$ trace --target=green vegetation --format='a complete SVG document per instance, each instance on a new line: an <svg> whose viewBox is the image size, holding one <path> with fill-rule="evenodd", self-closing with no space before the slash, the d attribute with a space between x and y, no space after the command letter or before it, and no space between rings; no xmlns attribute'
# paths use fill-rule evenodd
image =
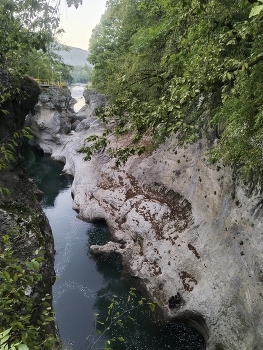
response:
<svg viewBox="0 0 263 350"><path fill-rule="evenodd" d="M51 45L54 41L54 37L62 31L58 29L59 25L59 6L60 0L54 0L51 5L49 0L40 0L36 1L28 0L1 0L0 5L0 69L4 71L8 71L9 75L19 77L27 74L37 78L39 75L41 79L52 79L52 68L53 66L53 72L57 72L58 76L53 78L59 80L60 77L67 80L69 76L69 69L59 58L59 56L50 51L55 47ZM0 103L10 96L10 93L14 93L15 86L6 86L1 80L0 85L1 99ZM77 7L83 0L65 0L69 7L73 5Z"/></svg>
<svg viewBox="0 0 263 350"><path fill-rule="evenodd" d="M28 56L29 63L27 69L26 74L35 79L38 79L43 82L47 81L52 82L57 84L61 82L67 82L69 85L72 81L72 76L71 72L73 67L68 65L63 62L60 56L53 52L53 45L52 50L46 53L42 51L33 50Z"/></svg>
<svg viewBox="0 0 263 350"><path fill-rule="evenodd" d="M94 66L92 77L92 83L99 91L111 95L113 105L99 116L106 121L115 120L115 135L120 136L126 133L132 133L131 143L137 145L144 135L150 133L155 146L162 142L171 134L176 134L181 142L192 142L203 136L209 136L216 133L219 140L217 146L211 149L210 158L212 162L219 162L236 167L243 176L257 181L263 174L262 150L263 140L263 78L263 54L262 50L263 34L263 1L247 0L122 0L110 0L99 25L95 29L91 38L89 60ZM126 160L127 150L119 150L119 154Z"/></svg>
<svg viewBox="0 0 263 350"><path fill-rule="evenodd" d="M42 276L39 271L43 260L44 252L40 251L35 251L35 256L32 260L22 263L16 256L11 244L9 235L5 235L1 244L0 255L0 316L1 320L0 327L0 346L1 350L25 350L54 349L57 340L50 335L49 326L51 322L54 322L53 313L50 304L50 295L37 296L34 300L32 296L37 284L41 284ZM18 234L18 230L14 229L10 234L14 236Z"/></svg>
<svg viewBox="0 0 263 350"><path fill-rule="evenodd" d="M83 83L85 84L89 82L91 78L92 68L92 66L88 64L85 64L85 66L74 66L72 72L71 71L72 81L74 83Z"/></svg>
<svg viewBox="0 0 263 350"><path fill-rule="evenodd" d="M0 152L1 156L0 161L0 170L3 169L7 169L10 162L15 162L15 157L14 153L16 149L17 146L18 148L18 142L24 137L28 138L29 139L32 137L31 132L31 128L27 127L23 129L15 132L5 137L0 143ZM1 187L0 189L0 195L1 193Z"/></svg>
<svg viewBox="0 0 263 350"><path fill-rule="evenodd" d="M52 6L48 0L0 0L0 119L1 130L0 149L0 171L7 171L12 162L16 162L19 157L18 147L21 137L29 137L29 130L15 131L15 122L20 123L18 112L14 107L14 100L18 106L26 96L22 93L21 84L23 76L30 75L37 78L40 73L51 79L54 73L53 80L57 79L55 72L59 72L59 78L63 79L68 76L69 70L55 55L49 52L59 25L59 14L58 7L60 0L54 1ZM53 312L51 307L50 296L41 292L46 290L42 277L41 265L44 258L43 250L36 251L34 257L26 261L23 257L19 257L16 246L22 237L15 228L12 232L4 235L0 245L0 350L54 349L57 341L52 335ZM66 0L68 6L81 4L83 0ZM0 197L11 193L6 189L0 188ZM50 72L51 66L54 71Z"/></svg>
<svg viewBox="0 0 263 350"><path fill-rule="evenodd" d="M149 302L146 298L137 296L135 288L131 288L128 293L127 300L124 310L120 305L120 304L116 295L113 296L107 309L107 313L105 317L96 313L95 315L95 329L96 335L94 336L91 335L86 339L91 343L88 348L89 350L96 349L100 349L109 350L113 350L114 343L119 342L125 344L126 340L121 336L121 329L131 322L135 322L135 319L130 316L131 311L138 308L141 308L147 305L152 313L155 311L156 304ZM108 338L105 342L105 338L110 330L115 335L109 339ZM100 344L103 342L103 349Z"/></svg>

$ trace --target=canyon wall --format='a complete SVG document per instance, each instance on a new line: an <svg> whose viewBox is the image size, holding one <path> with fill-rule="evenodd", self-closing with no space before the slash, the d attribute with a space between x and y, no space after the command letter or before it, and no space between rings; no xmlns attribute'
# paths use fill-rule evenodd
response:
<svg viewBox="0 0 263 350"><path fill-rule="evenodd" d="M166 318L170 320L188 322L203 334L209 350L238 350L259 349L263 348L263 221L262 217L263 209L262 191L245 187L236 180L232 171L219 164L210 165L206 156L208 145L204 139L184 148L179 148L175 137L171 137L153 153L139 157L131 156L125 165L117 168L114 161L108 157L105 150L93 156L90 161L83 161L83 155L79 151L88 135L101 135L105 127L103 123L97 120L90 105L83 108L89 112L78 124L74 131L66 132L59 128L53 129L55 115L54 111L41 106L30 122L35 138L33 142L54 158L65 163L64 171L74 176L74 181L72 186L73 206L81 219L88 221L105 219L111 233L111 239L105 246L91 246L92 254L109 254L113 252L121 254L125 268L133 277L139 279L154 301L159 302ZM172 309L167 301L179 291L181 297L179 301ZM112 148L124 141L111 139ZM98 99L93 108L106 103Z"/></svg>
<svg viewBox="0 0 263 350"><path fill-rule="evenodd" d="M38 321L43 323L40 319L40 309L41 299L46 297L46 294L52 295L52 286L55 280L54 263L54 244L51 229L47 219L39 203L42 194L28 177L23 158L23 142L20 138L16 140L17 146L10 150L9 146L15 132L23 127L26 115L32 112L37 101L40 90L39 86L32 79L25 77L21 82L19 89L22 96L26 96L21 101L17 98L10 98L5 100L1 107L0 114L0 139L1 147L5 146L12 154L14 160L10 159L10 161L5 160L5 168L0 169L0 246L1 254L6 247L2 238L8 234L11 245L10 249L14 252L13 256L16 260L22 266L36 258L36 251L39 251L38 257L41 255L42 260L39 265L39 273L42 279L37 282L35 280L30 289L24 291L25 294L31 297L33 301L34 315L32 323L38 325ZM49 335L59 338L55 323L51 322L48 326L41 326L42 333L39 337L40 343L43 339L40 337ZM0 76L6 78L1 80L8 87L8 76L4 71L0 71ZM19 285L19 278L23 278L23 272L19 274L17 285ZM60 349L60 341L58 340L57 345ZM4 154L1 149L0 158ZM52 306L51 298L48 303ZM15 314L15 305L13 313ZM23 312L22 309L17 312ZM0 310L4 312L7 310Z"/></svg>

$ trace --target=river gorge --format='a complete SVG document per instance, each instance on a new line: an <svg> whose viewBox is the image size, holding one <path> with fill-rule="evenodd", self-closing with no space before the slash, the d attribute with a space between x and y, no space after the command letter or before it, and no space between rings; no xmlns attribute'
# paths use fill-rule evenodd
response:
<svg viewBox="0 0 263 350"><path fill-rule="evenodd" d="M114 295L116 295L120 304L116 311L123 312L127 306L126 302L130 288L134 287L139 290L141 286L124 275L120 257L114 256L93 259L89 251L90 245L102 245L108 242L109 234L105 222L89 223L79 220L76 213L72 208L71 186L73 180L71 176L62 173L64 164L53 160L41 151L34 148L26 147L26 161L30 177L44 194L41 203L43 209L50 223L54 237L55 251L55 270L57 278L53 288L53 304L61 338L68 349L81 350L89 349L92 343L96 339L95 330L94 314L98 313L105 322L108 308ZM118 350L129 349L148 350L171 349L184 350L188 349L203 350L205 346L203 339L195 330L187 326L170 323L161 318L160 310L152 314L148 306L137 306L126 317L123 329L112 327L101 340L105 341L114 337L123 337L126 345L117 341L112 348ZM82 95L84 86L74 86L71 92L73 97L78 101L77 108L83 106ZM104 342L99 342L93 349L99 349ZM138 296L142 297L141 293L137 291ZM128 316L134 318L134 323ZM85 340L89 337L89 341Z"/></svg>
<svg viewBox="0 0 263 350"><path fill-rule="evenodd" d="M47 155L38 150L27 148L26 157L29 175L44 194L41 203L43 209L50 223L54 237L55 251L55 268L57 279L53 288L53 304L61 338L68 349L81 350L89 349L90 342L85 340L89 335L95 336L94 313L100 314L103 321L107 318L107 308L110 304L112 297L116 295L120 304L118 309L121 313L125 308L129 290L132 286L140 288L135 282L129 281L128 277L123 276L121 262L117 257L111 257L104 259L93 259L89 252L90 245L97 244L105 244L108 240L108 233L106 225L102 223L93 224L84 222L78 219L72 207L71 189L72 177L65 175L61 175L63 164L54 161ZM114 327L105 334L104 341L115 336L124 337L125 345L116 343L113 348L117 350L129 349L148 350L173 349L177 350L196 349L205 350L205 344L200 335L190 327L168 323L161 319L159 313L152 314L148 307L140 306L129 313L130 317L134 318L135 322L124 321L124 328L119 330ZM102 344L100 341L94 349L100 348Z"/></svg>
<svg viewBox="0 0 263 350"><path fill-rule="evenodd" d="M150 154L130 157L126 164L117 168L114 161L107 156L107 149L94 155L89 161L83 161L83 155L78 151L88 136L102 134L106 125L97 119L94 113L96 106L105 104L107 99L93 90L88 90L84 93L86 105L73 117L70 108L65 105L65 98L59 97L55 91L41 95L35 114L29 121L35 138L30 142L52 156L53 160L64 162L63 173L74 177L71 189L73 200L73 208L78 214L78 218L90 223L105 222L109 231L108 241L103 244L93 241L89 248L93 256L105 259L113 254L121 257L123 268L130 280L139 281L152 301L158 303L166 322L183 322L192 326L203 335L208 350L234 349L243 350L261 348L262 338L262 236L263 231L261 190L248 188L236 180L231 169L208 163L206 153L214 139L208 140L201 139L197 142L184 148L180 148L175 137L171 137L162 145ZM181 293L180 306L172 309L167 301L176 293ZM112 137L109 146L120 147L128 140L121 138L117 140ZM76 125L72 130L68 119L68 115ZM144 349L148 349L149 340ZM141 343L137 349L143 349ZM188 349L197 349L195 345Z"/></svg>

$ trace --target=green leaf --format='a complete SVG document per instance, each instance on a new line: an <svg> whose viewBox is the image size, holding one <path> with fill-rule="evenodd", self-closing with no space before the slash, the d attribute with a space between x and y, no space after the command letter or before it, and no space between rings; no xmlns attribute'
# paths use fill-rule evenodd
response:
<svg viewBox="0 0 263 350"><path fill-rule="evenodd" d="M34 268L36 271L40 271L39 270L40 265L38 261L34 260L35 261L32 261Z"/></svg>
<svg viewBox="0 0 263 350"><path fill-rule="evenodd" d="M151 311L154 312L155 308L155 304L152 303L148 303L149 306Z"/></svg>
<svg viewBox="0 0 263 350"><path fill-rule="evenodd" d="M25 344L22 344L18 345L18 350L30 350L28 346Z"/></svg>
<svg viewBox="0 0 263 350"><path fill-rule="evenodd" d="M1 339L7 335L8 334L9 334L12 329L12 327L10 328L5 330L1 332L0 333L0 339Z"/></svg>
<svg viewBox="0 0 263 350"><path fill-rule="evenodd" d="M6 343L10 336L9 334L12 329L13 328L10 328L2 332L0 332L0 345L4 345Z"/></svg>
<svg viewBox="0 0 263 350"><path fill-rule="evenodd" d="M19 321L15 321L17 322L14 322L14 325L18 327L20 330L24 330L25 328L23 324Z"/></svg>
<svg viewBox="0 0 263 350"><path fill-rule="evenodd" d="M260 13L263 9L263 5L258 5L254 7L251 9L250 15L249 13L249 18L259 15Z"/></svg>
<svg viewBox="0 0 263 350"><path fill-rule="evenodd" d="M11 279L10 274L6 271L5 270L2 272L2 276L7 280L10 281Z"/></svg>
<svg viewBox="0 0 263 350"><path fill-rule="evenodd" d="M123 327L123 324L121 320L118 320L117 323L119 327Z"/></svg>

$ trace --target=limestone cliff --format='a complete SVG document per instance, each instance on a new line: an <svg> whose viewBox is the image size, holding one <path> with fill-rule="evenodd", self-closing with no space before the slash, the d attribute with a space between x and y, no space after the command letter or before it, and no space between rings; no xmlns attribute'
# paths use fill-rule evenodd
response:
<svg viewBox="0 0 263 350"><path fill-rule="evenodd" d="M73 208L78 211L81 218L88 221L105 218L113 238L104 246L91 246L93 254L107 254L114 252L121 254L125 266L132 276L139 278L153 299L159 302L167 319L188 322L199 330L206 340L208 350L243 350L263 348L263 222L262 215L263 211L262 190L250 191L236 181L231 170L218 165L211 166L206 160L207 143L203 140L184 148L178 148L176 140L173 136L154 152L146 157L131 157L125 165L116 169L114 162L104 152L97 154L88 162L83 162L83 155L78 152L85 138L90 135L103 133L104 125L96 120L93 114L81 121L74 132L56 135L59 139L58 143L48 141L34 123L35 142L55 159L65 161L64 171L74 176L72 191L74 197ZM179 305L171 310L168 306L168 299L179 291L182 299ZM44 129L52 131L52 122L49 114L44 116L40 112Z"/></svg>

